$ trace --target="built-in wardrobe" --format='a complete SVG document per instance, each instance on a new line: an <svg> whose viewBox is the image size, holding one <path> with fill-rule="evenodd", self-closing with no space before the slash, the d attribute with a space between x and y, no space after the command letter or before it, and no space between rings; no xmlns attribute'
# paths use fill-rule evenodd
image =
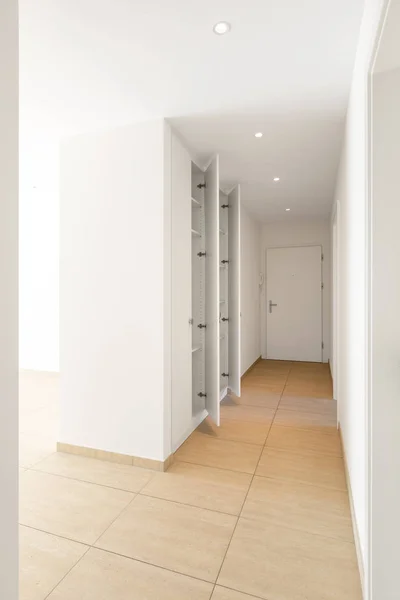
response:
<svg viewBox="0 0 400 600"><path fill-rule="evenodd" d="M172 444L173 451L182 443L198 424L208 416L218 425L220 424L220 403L229 390L240 396L240 188L236 185L228 194L220 190L219 167L219 156L212 156L201 168L191 157L181 140L173 132L171 155L172 174L171 181L172 257Z"/></svg>
<svg viewBox="0 0 400 600"><path fill-rule="evenodd" d="M199 161L165 119L140 122L114 129L83 134L65 141L61 147L60 320L61 402L60 442L64 448L101 450L121 457L146 458L146 465L164 468L173 453L206 417L220 423L220 401L228 390L240 395L240 191L238 185L221 186L219 157L213 154Z"/></svg>

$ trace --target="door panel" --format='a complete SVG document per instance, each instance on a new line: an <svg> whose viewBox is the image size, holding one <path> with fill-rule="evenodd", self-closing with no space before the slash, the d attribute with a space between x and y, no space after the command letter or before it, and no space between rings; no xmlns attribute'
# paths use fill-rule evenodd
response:
<svg viewBox="0 0 400 600"><path fill-rule="evenodd" d="M171 191L172 215L172 239L171 258L172 280L172 380L171 384L172 402L172 445L174 449L179 445L190 426L192 415L192 330L190 323L191 311L191 286L187 283L191 281L191 249L192 244L191 235L191 162L189 154L177 138L173 134L172 139Z"/></svg>
<svg viewBox="0 0 400 600"><path fill-rule="evenodd" d="M240 396L241 373L240 356L241 346L240 325L240 215L240 186L238 186L229 194L228 201L229 206L228 213L228 239L229 273L229 349L228 353L229 359L229 388L238 396Z"/></svg>
<svg viewBox="0 0 400 600"><path fill-rule="evenodd" d="M219 164L217 155L212 161L205 173L205 198L204 202L206 254L205 263L205 310L206 318L205 341L205 373L206 391L205 406L210 416L216 424L220 425L220 374L219 335Z"/></svg>
<svg viewBox="0 0 400 600"><path fill-rule="evenodd" d="M276 248L267 250L267 288L267 359L322 362L322 289L321 246L290 248Z"/></svg>

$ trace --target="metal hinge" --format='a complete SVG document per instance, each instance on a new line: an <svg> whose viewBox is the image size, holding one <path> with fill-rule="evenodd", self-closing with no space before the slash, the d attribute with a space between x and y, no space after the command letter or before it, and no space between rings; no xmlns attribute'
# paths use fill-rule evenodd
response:
<svg viewBox="0 0 400 600"><path fill-rule="evenodd" d="M203 329L201 328L205 328L208 326L205 324L200 324L199 323L198 328Z"/></svg>
<svg viewBox="0 0 400 600"><path fill-rule="evenodd" d="M221 204L221 208L226 209L224 208L229 208L229 204L223 204L222 206Z"/></svg>
<svg viewBox="0 0 400 600"><path fill-rule="evenodd" d="M207 397L207 394L202 392L198 393L197 395L202 398L205 397L203 398Z"/></svg>
<svg viewBox="0 0 400 600"><path fill-rule="evenodd" d="M201 189L206 187L206 184L205 183L201 183L196 186L198 187L196 188Z"/></svg>
<svg viewBox="0 0 400 600"><path fill-rule="evenodd" d="M321 261L324 261L324 254L321 254Z"/></svg>
<svg viewBox="0 0 400 600"><path fill-rule="evenodd" d="M197 255L199 257L201 257L206 256L206 252L198 252Z"/></svg>
<svg viewBox="0 0 400 600"><path fill-rule="evenodd" d="M324 288L324 283L321 283L321 290L325 289Z"/></svg>
<svg viewBox="0 0 400 600"><path fill-rule="evenodd" d="M225 322L229 321L229 318L222 317L221 320L221 321Z"/></svg>
<svg viewBox="0 0 400 600"><path fill-rule="evenodd" d="M222 373L221 376L224 377L229 377L229 373Z"/></svg>
<svg viewBox="0 0 400 600"><path fill-rule="evenodd" d="M225 259L226 260L222 260L221 263L222 264L228 264L229 262L229 260Z"/></svg>
<svg viewBox="0 0 400 600"><path fill-rule="evenodd" d="M321 345L322 350L324 350L324 342L322 342Z"/></svg>

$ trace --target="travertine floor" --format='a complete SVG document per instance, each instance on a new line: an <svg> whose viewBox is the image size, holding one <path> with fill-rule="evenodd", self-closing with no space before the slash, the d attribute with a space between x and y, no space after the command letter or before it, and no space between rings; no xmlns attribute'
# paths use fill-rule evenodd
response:
<svg viewBox="0 0 400 600"><path fill-rule="evenodd" d="M327 365L260 361L243 382L242 398L229 397L222 403L222 424L219 429L206 420L176 453L176 461L166 474L54 452L57 428L58 378L52 375L23 373L21 377L21 504L20 515L21 579L20 600L239 600L361 600L361 595L339 437L336 428L336 405L331 399L331 384Z"/></svg>

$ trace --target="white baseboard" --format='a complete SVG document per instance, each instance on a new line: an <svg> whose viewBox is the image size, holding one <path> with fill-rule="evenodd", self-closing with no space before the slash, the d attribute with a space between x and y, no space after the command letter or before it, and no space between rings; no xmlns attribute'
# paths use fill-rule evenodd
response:
<svg viewBox="0 0 400 600"><path fill-rule="evenodd" d="M353 532L356 551L358 565L361 583L363 598L365 598L365 578L364 563L360 539L359 531L356 518L353 496L350 479L347 460L340 426L339 422L338 427L341 442L345 472L346 481L349 499Z"/></svg>

